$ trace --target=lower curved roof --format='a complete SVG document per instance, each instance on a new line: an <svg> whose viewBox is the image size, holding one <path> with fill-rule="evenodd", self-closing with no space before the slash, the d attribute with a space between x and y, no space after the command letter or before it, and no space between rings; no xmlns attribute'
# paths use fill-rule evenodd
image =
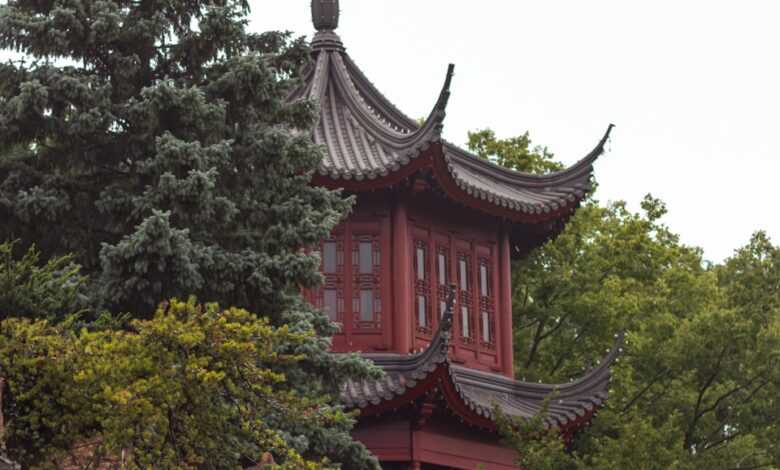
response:
<svg viewBox="0 0 780 470"><path fill-rule="evenodd" d="M388 407L401 406L434 389L445 399L448 408L472 424L488 428L495 427L494 405L510 417L526 419L536 416L547 406L546 424L572 432L586 423L607 398L611 366L619 354L622 335L618 336L618 342L599 366L580 379L570 383L553 385L522 382L496 374L478 371L453 364L449 358L449 345L452 323L452 302L451 300L435 335L426 351L411 355L391 354L364 354L385 372L383 379L346 382L342 389L341 400L347 407L360 409L368 415Z"/></svg>

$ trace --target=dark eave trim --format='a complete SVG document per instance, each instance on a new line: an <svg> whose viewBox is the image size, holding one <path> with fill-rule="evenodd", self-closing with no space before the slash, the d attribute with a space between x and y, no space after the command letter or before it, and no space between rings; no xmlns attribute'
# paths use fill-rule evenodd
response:
<svg viewBox="0 0 780 470"><path fill-rule="evenodd" d="M605 144L609 140L614 124L610 124L603 136L591 152L571 166L556 172L540 175L514 171L500 166L488 160L479 157L474 154L445 141L445 155L455 162L487 174L508 184L514 184L529 188L547 188L553 186L564 185L572 180L592 172L592 165L604 151Z"/></svg>
<svg viewBox="0 0 780 470"><path fill-rule="evenodd" d="M426 395L432 400L440 392L450 410L469 424L495 431L495 418L492 405L505 406L510 416L530 417L540 412L545 398L554 394L549 406L549 413L545 420L547 425L560 428L562 433L569 435L588 421L607 398L611 366L620 353L624 335L618 335L614 347L600 365L578 380L568 384L548 385L525 383L494 374L472 370L453 365L449 358L449 346L452 324L453 288L449 299L447 309L428 348L414 355L386 354L364 354L388 374L384 380L349 382L345 385L343 397L346 405L360 408L362 416L371 416L415 404L416 400ZM492 403L485 403L488 398Z"/></svg>

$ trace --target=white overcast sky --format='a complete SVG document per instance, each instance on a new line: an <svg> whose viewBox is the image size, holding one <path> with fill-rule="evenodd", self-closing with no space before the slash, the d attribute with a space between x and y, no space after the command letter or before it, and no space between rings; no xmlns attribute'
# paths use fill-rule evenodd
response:
<svg viewBox="0 0 780 470"><path fill-rule="evenodd" d="M780 244L777 180L780 176L780 0L587 0L341 0L340 34L351 56L382 92L411 117L426 117L437 96L449 62L456 65L444 136L455 143L465 143L468 131L491 126L502 138L529 131L535 143L547 145L563 163L572 164L594 147L609 123L617 124L609 151L596 164L599 200L626 200L634 211L647 192L666 201L669 211L665 221L686 243L703 247L707 260L721 261L747 242L752 232L763 228ZM253 8L249 26L253 31L288 30L311 37L310 0L250 0Z"/></svg>
<svg viewBox="0 0 780 470"><path fill-rule="evenodd" d="M385 95L412 117L426 116L435 100L450 61L456 65L444 136L455 143L465 143L467 131L489 126L504 138L529 130L535 143L547 145L566 165L574 162L592 149L609 123L616 123L610 151L596 163L599 200L626 200L634 210L647 192L666 201L669 211L664 221L687 243L703 247L707 259L719 262L748 241L753 231L764 228L780 243L777 182L780 175L780 1L657 0L653 1L600 0L342 0L339 33L350 55ZM254 0L250 26L254 30L283 29L310 36L313 31L308 0Z"/></svg>

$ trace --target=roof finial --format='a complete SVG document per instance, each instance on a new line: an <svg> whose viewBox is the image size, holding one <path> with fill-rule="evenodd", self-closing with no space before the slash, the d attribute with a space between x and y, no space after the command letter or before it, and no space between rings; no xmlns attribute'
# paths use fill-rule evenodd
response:
<svg viewBox="0 0 780 470"><path fill-rule="evenodd" d="M317 31L330 30L334 30L338 27L339 15L339 0L312 0L311 5L312 15L312 19L314 26Z"/></svg>

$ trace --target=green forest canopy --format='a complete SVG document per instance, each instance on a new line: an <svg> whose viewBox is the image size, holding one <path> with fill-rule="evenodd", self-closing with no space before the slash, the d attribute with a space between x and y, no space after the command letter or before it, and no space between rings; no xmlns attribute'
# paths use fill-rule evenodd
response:
<svg viewBox="0 0 780 470"><path fill-rule="evenodd" d="M516 375L527 380L561 384L584 374L584 368L603 357L615 331L627 331L625 351L614 371L609 400L591 427L574 442L573 455L560 454L560 445L525 439L528 434L514 433L513 442L530 459L526 468L669 469L725 469L780 468L780 284L780 249L761 231L720 265L704 262L700 248L686 246L661 221L668 208L659 200L647 195L638 213L631 212L623 201L604 204L592 197L574 215L561 235L513 266L513 296ZM547 148L532 148L528 134L512 139L498 139L490 129L469 134L470 148L481 156L518 170L538 172L559 168Z"/></svg>

